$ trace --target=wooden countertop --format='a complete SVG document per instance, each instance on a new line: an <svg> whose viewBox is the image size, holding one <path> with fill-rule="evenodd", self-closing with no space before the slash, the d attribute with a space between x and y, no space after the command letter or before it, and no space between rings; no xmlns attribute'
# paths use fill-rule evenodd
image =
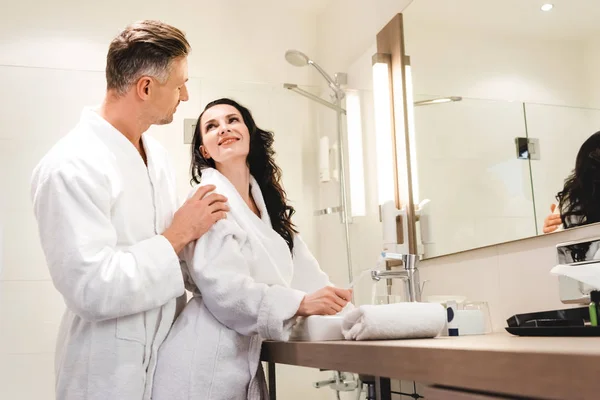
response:
<svg viewBox="0 0 600 400"><path fill-rule="evenodd" d="M527 396L548 399L600 399L600 338L538 337L516 337L508 334L500 333L488 335L453 337L441 337L433 339L353 342L347 341L323 342L264 342L262 360L277 363L350 372L488 392Z"/></svg>

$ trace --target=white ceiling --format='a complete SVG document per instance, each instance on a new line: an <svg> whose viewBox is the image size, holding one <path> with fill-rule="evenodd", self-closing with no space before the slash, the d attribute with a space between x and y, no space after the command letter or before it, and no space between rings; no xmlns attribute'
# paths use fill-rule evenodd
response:
<svg viewBox="0 0 600 400"><path fill-rule="evenodd" d="M331 0L284 0L292 4L291 7L296 7L312 11L319 12L323 11L331 2Z"/></svg>
<svg viewBox="0 0 600 400"><path fill-rule="evenodd" d="M255 4L263 6L275 6L279 8L286 8L292 11L296 10L305 12L309 12L317 14L321 13L333 0L254 0Z"/></svg>
<svg viewBox="0 0 600 400"><path fill-rule="evenodd" d="M595 34L600 34L600 0L414 0L410 6L404 11L405 21L413 26L416 21L426 24L432 24L442 27L454 27L500 33L510 35L517 35L578 40L586 39ZM553 10L546 12L541 11L541 6L545 3L555 4Z"/></svg>

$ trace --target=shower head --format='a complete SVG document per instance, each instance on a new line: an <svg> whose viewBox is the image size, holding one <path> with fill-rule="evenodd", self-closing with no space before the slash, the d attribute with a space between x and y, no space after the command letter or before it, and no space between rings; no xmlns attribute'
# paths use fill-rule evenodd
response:
<svg viewBox="0 0 600 400"><path fill-rule="evenodd" d="M308 56L301 52L297 50L290 50L286 51L285 56L286 60L291 64L298 67L302 67L308 65L311 61Z"/></svg>
<svg viewBox="0 0 600 400"><path fill-rule="evenodd" d="M302 67L307 65L311 65L325 78L328 83L330 88L334 91L336 97L341 100L345 95L339 84L317 64L305 54L303 52L296 50L288 50L285 54L286 60L291 64L298 67Z"/></svg>

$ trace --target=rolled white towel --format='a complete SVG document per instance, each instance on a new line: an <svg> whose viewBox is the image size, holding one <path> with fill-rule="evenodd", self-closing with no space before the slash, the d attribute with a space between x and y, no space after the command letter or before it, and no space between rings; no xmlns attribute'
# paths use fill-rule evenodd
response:
<svg viewBox="0 0 600 400"><path fill-rule="evenodd" d="M346 314L342 323L342 331L346 340L402 339L417 338L432 338L437 336L444 327L446 319L446 311L442 305L434 303L396 303L384 305L363 305Z"/></svg>

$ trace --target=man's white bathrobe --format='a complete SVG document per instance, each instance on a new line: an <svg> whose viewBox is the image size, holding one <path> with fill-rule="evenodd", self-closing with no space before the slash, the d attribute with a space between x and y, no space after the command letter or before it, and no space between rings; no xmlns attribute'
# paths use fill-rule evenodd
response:
<svg viewBox="0 0 600 400"><path fill-rule="evenodd" d="M202 173L202 184L215 184L218 192L228 197L230 208L227 219L221 220L194 244L186 247L185 256L194 295L178 318L160 350L152 400L223 400L260 399L266 395L264 378L259 360L262 341L266 339L284 341L288 339L295 320L294 316L304 296L330 284L329 280L298 234L294 240L293 258L284 239L273 230L261 191L255 180L251 178L251 193L260 213L260 218L253 213L227 178L214 169L204 169Z"/></svg>
<svg viewBox="0 0 600 400"><path fill-rule="evenodd" d="M62 400L136 400L149 399L157 352L176 316L177 298L184 294L184 282L178 256L166 238L160 235L170 224L178 205L173 171L164 148L149 136L143 135L143 143L148 160L147 168L135 147L117 130L92 110L85 109L76 128L55 145L36 167L32 176L31 192L42 245L53 282L62 295L67 307L62 320L56 348L56 398Z"/></svg>

